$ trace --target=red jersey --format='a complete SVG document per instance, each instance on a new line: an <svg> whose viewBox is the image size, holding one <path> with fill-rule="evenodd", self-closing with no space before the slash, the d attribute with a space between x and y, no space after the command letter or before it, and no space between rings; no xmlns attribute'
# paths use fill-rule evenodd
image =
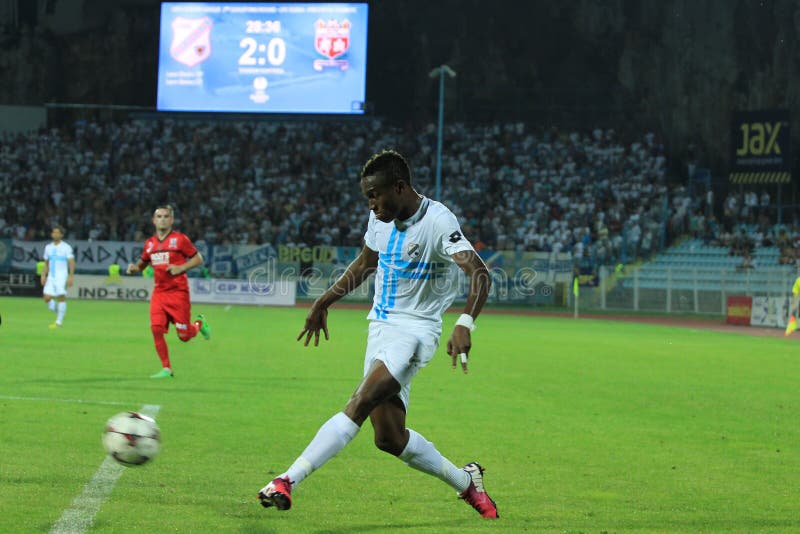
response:
<svg viewBox="0 0 800 534"><path fill-rule="evenodd" d="M153 267L155 283L154 292L173 291L189 291L188 280L186 273L175 276L166 271L168 265L182 265L199 252L190 240L183 232L171 231L162 241L155 235L151 237L145 242L141 258L144 262L148 262Z"/></svg>

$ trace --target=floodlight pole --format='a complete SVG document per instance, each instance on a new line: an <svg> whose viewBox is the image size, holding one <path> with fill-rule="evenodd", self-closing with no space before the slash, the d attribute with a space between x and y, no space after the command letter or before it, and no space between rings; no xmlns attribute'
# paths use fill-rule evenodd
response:
<svg viewBox="0 0 800 534"><path fill-rule="evenodd" d="M428 77L434 78L439 77L439 99L438 118L437 141L435 189L435 200L441 200L441 157L442 151L443 129L444 99L444 86L445 74L452 78L456 76L456 72L446 65L442 65L431 70Z"/></svg>

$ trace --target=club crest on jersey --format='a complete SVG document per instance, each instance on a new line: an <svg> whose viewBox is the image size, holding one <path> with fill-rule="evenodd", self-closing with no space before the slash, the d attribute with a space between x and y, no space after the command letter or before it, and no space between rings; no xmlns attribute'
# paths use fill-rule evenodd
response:
<svg viewBox="0 0 800 534"><path fill-rule="evenodd" d="M153 244L152 242L148 242L147 244L146 251L149 253L151 250L153 246Z"/></svg>
<svg viewBox="0 0 800 534"><path fill-rule="evenodd" d="M415 243L409 243L406 249L406 253L408 257L416 259L420 257L421 253L421 248L419 244Z"/></svg>
<svg viewBox="0 0 800 534"><path fill-rule="evenodd" d="M174 238L170 238L168 246L171 248L173 248L177 247L177 238L173 237Z"/></svg>
<svg viewBox="0 0 800 534"><path fill-rule="evenodd" d="M313 63L313 68L318 71L322 71L326 67L336 67L342 70L347 70L349 67L349 61L341 59L335 59L343 55L349 50L351 22L345 18L341 23L337 20L333 19L326 21L319 19L315 22L315 39L314 43L315 49L321 55L326 57L326 59L316 59Z"/></svg>
<svg viewBox="0 0 800 534"><path fill-rule="evenodd" d="M170 46L170 54L173 59L189 67L193 67L210 57L211 51L210 35L213 21L208 17L193 19L182 17L177 17L172 21L173 40Z"/></svg>

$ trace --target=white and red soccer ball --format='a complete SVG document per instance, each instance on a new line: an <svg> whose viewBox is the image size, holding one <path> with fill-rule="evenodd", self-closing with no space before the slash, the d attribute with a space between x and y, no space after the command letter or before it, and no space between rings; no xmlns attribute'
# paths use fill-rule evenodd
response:
<svg viewBox="0 0 800 534"><path fill-rule="evenodd" d="M136 412L122 412L111 417L106 424L102 439L104 447L111 457L121 464L128 466L142 465L153 459L158 453L160 449L160 430L153 418Z"/></svg>

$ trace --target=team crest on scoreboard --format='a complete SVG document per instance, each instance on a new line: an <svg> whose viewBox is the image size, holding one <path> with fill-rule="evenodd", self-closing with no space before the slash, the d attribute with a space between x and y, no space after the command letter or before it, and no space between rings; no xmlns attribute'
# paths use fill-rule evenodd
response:
<svg viewBox="0 0 800 534"><path fill-rule="evenodd" d="M173 59L189 67L193 67L209 58L211 54L211 44L210 37L212 26L212 20L208 17L193 19L182 17L177 17L172 22L173 38L170 48L170 54Z"/></svg>
<svg viewBox="0 0 800 534"><path fill-rule="evenodd" d="M349 51L350 43L350 37L351 23L347 18L340 22L334 18L327 21L318 18L315 24L315 50L327 59L316 59L313 63L313 68L318 71L322 71L326 67L334 67L344 70L349 69L349 61L339 58Z"/></svg>

